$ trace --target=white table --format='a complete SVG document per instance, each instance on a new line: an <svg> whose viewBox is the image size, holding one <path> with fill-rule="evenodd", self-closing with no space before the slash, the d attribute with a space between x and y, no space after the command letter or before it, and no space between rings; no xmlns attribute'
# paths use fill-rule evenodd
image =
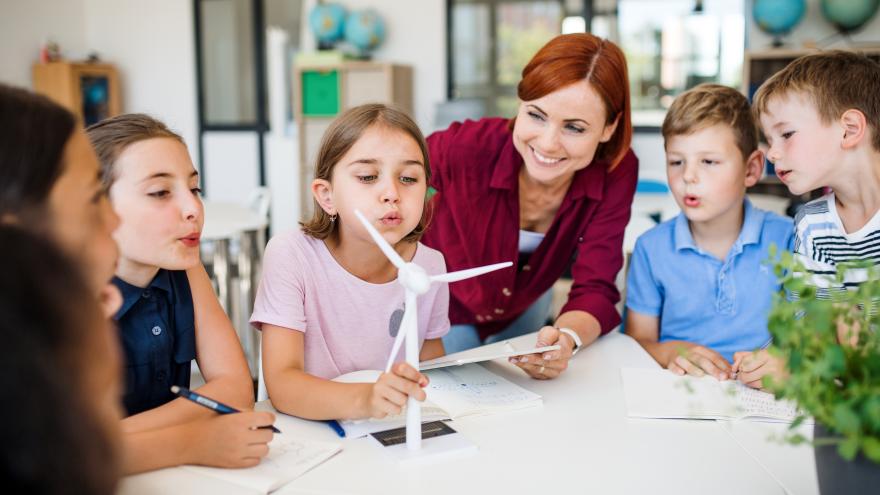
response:
<svg viewBox="0 0 880 495"><path fill-rule="evenodd" d="M398 466L364 438L343 440L343 452L274 493L287 494L471 494L558 494L565 493L630 494L640 493L675 494L774 494L791 493L810 495L818 493L812 451L808 446L793 447L766 442L765 425L732 424L710 421L627 419L619 367L657 367L656 363L630 338L614 331L580 353L563 376L553 381L533 381L505 361L488 363L489 369L544 397L543 408L457 420L451 425L479 446L479 452L473 456L422 466ZM190 493L241 494L249 491L204 478L177 468L126 478L120 493ZM328 425L280 415L276 424L285 434L326 441L339 441ZM519 338L534 341L534 335ZM272 407L261 403L260 408Z"/></svg>
<svg viewBox="0 0 880 495"><path fill-rule="evenodd" d="M256 231L265 229L268 225L268 220L246 206L231 202L204 200L205 221L201 237L207 240L227 239L245 231Z"/></svg>

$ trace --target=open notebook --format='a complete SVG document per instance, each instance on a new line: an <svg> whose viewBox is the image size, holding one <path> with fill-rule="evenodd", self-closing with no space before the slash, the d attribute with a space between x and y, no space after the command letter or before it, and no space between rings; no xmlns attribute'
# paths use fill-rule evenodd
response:
<svg viewBox="0 0 880 495"><path fill-rule="evenodd" d="M445 419L456 419L471 415L489 414L538 406L542 405L541 396L527 390L489 371L479 364L467 364L467 365L431 370L424 373L429 377L430 382L426 390L427 399L422 405L422 418L423 422ZM403 426L406 422L406 415L404 410L401 414L379 420L375 419L348 421L339 421L348 437L359 437L375 432ZM380 375L379 371L368 370L355 372L340 376L335 381L354 383L375 382Z"/></svg>
<svg viewBox="0 0 880 495"><path fill-rule="evenodd" d="M677 375L667 370L631 368L621 368L628 417L657 418L724 419L748 419L779 422L791 422L799 415L796 406L791 402L778 400L771 394L750 388L735 380L720 381L710 376L698 377Z"/></svg>
<svg viewBox="0 0 880 495"><path fill-rule="evenodd" d="M268 493L278 489L282 486L300 476L328 459L341 450L340 444L336 443L309 441L295 438L292 434L287 435L277 433L269 444L270 452L257 466L241 469L228 469L187 465L182 468L256 490L261 493Z"/></svg>

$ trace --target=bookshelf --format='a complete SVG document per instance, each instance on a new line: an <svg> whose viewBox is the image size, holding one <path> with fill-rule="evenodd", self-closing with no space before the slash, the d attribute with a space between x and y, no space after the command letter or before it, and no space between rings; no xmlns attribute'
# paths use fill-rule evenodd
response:
<svg viewBox="0 0 880 495"><path fill-rule="evenodd" d="M117 71L113 65L101 63L58 61L60 62L37 63L32 66L33 89L38 93L43 94L73 112L86 127L106 118L120 114L122 110L121 105L119 79Z"/></svg>
<svg viewBox="0 0 880 495"><path fill-rule="evenodd" d="M294 66L294 117L298 127L299 150L300 212L303 219L311 217L313 204L311 190L311 185L314 175L314 164L323 134L336 116L348 109L367 103L383 103L393 105L412 115L413 111L413 97L412 70L410 66L387 63L359 61L345 61L331 64L307 64Z"/></svg>

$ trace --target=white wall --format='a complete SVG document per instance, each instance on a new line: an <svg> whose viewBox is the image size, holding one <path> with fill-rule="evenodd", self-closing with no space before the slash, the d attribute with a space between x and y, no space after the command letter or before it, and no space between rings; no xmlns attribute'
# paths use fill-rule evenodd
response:
<svg viewBox="0 0 880 495"><path fill-rule="evenodd" d="M799 48L805 43L812 44L832 35L836 32L836 28L823 17L819 5L819 0L807 0L807 10L801 21L793 31L783 38L787 47ZM756 50L770 48L773 38L764 32L757 26L751 13L752 1L748 2L746 44L748 49ZM880 43L880 13L878 13L851 38L856 42L863 42ZM828 47L835 48L846 46L838 39L828 41L836 41Z"/></svg>
<svg viewBox="0 0 880 495"><path fill-rule="evenodd" d="M114 64L120 69L124 112L147 112L161 119L183 136L189 146L194 161L198 167L197 144L197 116L192 2L184 0L153 0L146 2L135 0L0 0L0 82L32 88L31 65L38 60L40 46L48 37L59 43L64 57L73 60L81 60L94 50L105 61Z"/></svg>
<svg viewBox="0 0 880 495"><path fill-rule="evenodd" d="M104 59L117 65L120 70L124 111L148 113L162 120L185 138L195 165L199 167L196 82L195 69L194 24L191 0L85 0L85 29L87 45L98 51Z"/></svg>
<svg viewBox="0 0 880 495"><path fill-rule="evenodd" d="M634 133L632 141L631 147L639 160L639 178L657 180L666 183L666 165L665 152L662 134L658 131L649 133Z"/></svg>
<svg viewBox="0 0 880 495"><path fill-rule="evenodd" d="M445 0L339 0L349 11L372 7L381 15L385 22L386 32L386 40L373 55L376 60L386 61L411 65L414 70L414 94L415 120L426 134L432 132L436 104L446 100L446 23Z"/></svg>
<svg viewBox="0 0 880 495"><path fill-rule="evenodd" d="M40 46L48 38L60 44L63 56L70 58L84 58L87 53L85 26L84 0L0 0L0 81L5 83L32 89L31 65L39 59Z"/></svg>

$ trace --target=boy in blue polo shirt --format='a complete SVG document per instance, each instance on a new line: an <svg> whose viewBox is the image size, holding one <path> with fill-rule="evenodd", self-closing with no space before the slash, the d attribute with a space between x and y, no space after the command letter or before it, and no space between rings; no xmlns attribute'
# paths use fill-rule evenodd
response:
<svg viewBox="0 0 880 495"><path fill-rule="evenodd" d="M774 243L781 248L790 248L793 232L791 219L754 208L745 197L746 189L759 181L763 165L763 153L757 149L757 130L746 98L734 89L720 85L702 84L680 95L669 109L662 127L666 150L668 182L675 199L682 211L678 216L653 228L638 239L632 256L627 285L627 309L626 332L640 343L660 365L678 374L711 375L721 380L731 378L734 352L758 350L768 342L767 318L773 292L779 288L774 275L763 263L768 257L768 247ZM759 388L760 381L748 384Z"/></svg>

